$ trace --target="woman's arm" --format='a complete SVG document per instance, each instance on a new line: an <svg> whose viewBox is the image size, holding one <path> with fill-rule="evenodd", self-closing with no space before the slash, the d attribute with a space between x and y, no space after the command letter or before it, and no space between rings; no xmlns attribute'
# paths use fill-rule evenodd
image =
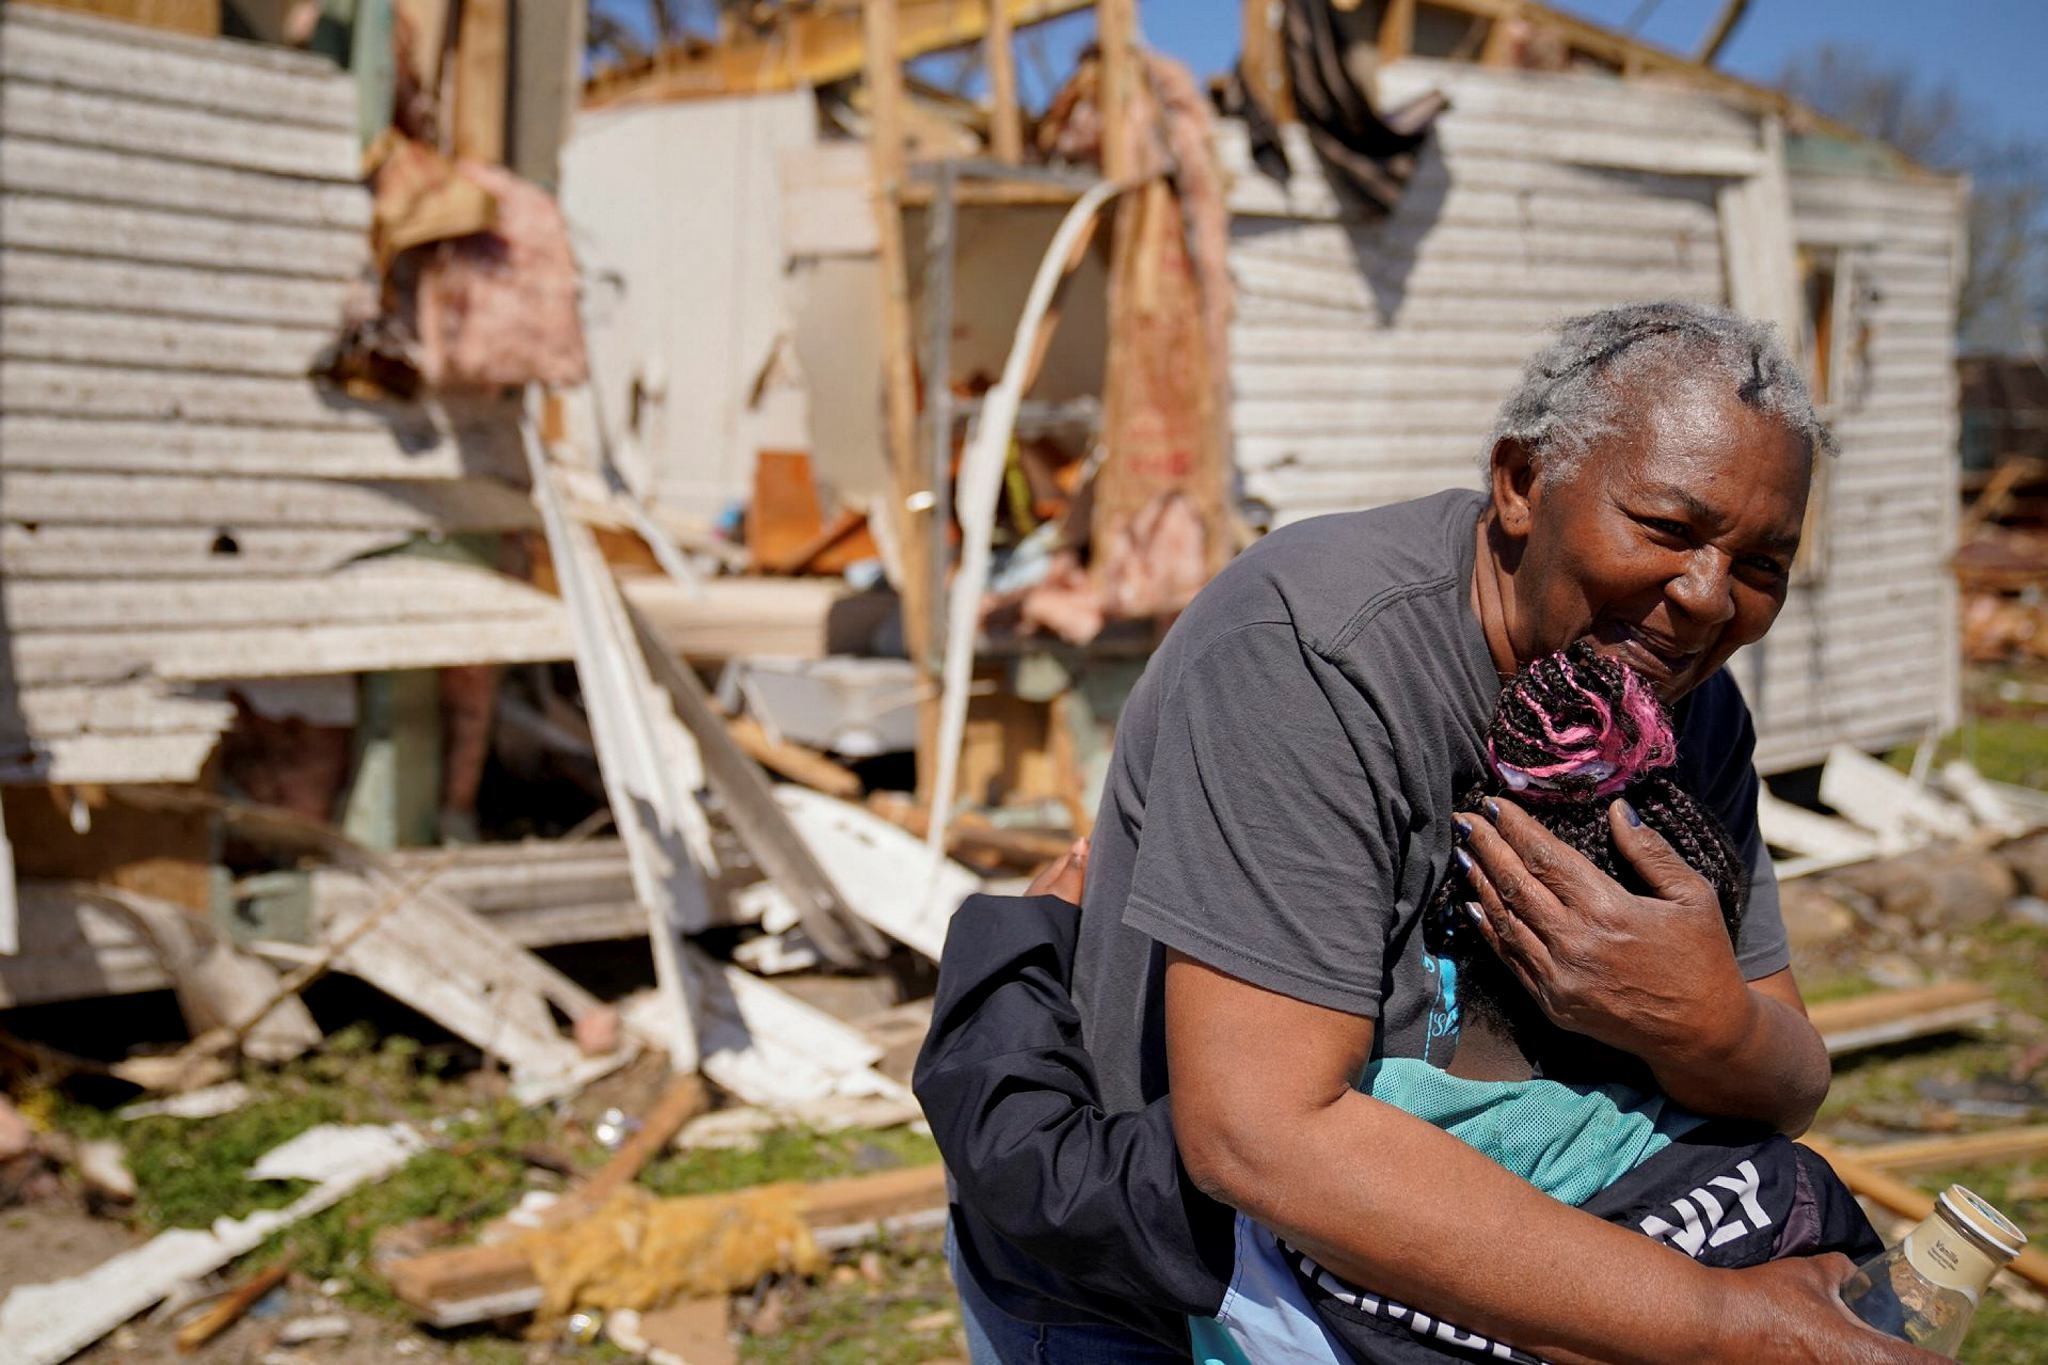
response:
<svg viewBox="0 0 2048 1365"><path fill-rule="evenodd" d="M1745 983L1725 931L1714 889L1650 827L1633 822L1624 802L1615 802L1609 818L1618 845L1653 891L1635 897L1509 800L1488 802L1487 818L1462 816L1484 935L1552 1021L1644 1060L1667 1095L1698 1114L1763 1121L1793 1136L1806 1130L1825 1095L1832 1075L1824 1044L1808 1020L1789 969Z"/></svg>
<svg viewBox="0 0 2048 1365"><path fill-rule="evenodd" d="M1903 1362L1933 1359L1856 1324L1833 1294L1850 1265L1838 1256L1732 1271L1706 1269L1670 1248L1552 1200L1448 1134L1356 1091L1352 1085L1371 1052L1372 1022L1264 991L1178 954L1170 955L1166 983L1167 1037L1176 1133L1186 1167L1202 1190L1249 1213L1340 1275L1546 1358L1560 1361Z"/></svg>

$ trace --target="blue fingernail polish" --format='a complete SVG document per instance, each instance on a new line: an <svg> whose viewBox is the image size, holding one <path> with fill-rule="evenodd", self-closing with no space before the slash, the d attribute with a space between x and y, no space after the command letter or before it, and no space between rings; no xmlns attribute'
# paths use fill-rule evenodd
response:
<svg viewBox="0 0 2048 1365"><path fill-rule="evenodd" d="M1626 822L1633 827L1642 827L1642 819L1631 803L1624 799L1617 801Z"/></svg>
<svg viewBox="0 0 2048 1365"><path fill-rule="evenodd" d="M1459 842L1464 842L1469 839L1471 832L1471 824L1463 818L1453 818L1453 823L1456 837Z"/></svg>
<svg viewBox="0 0 2048 1365"><path fill-rule="evenodd" d="M1477 926L1483 926L1485 922L1483 912L1477 902L1465 902L1464 909L1469 919Z"/></svg>
<svg viewBox="0 0 2048 1365"><path fill-rule="evenodd" d="M1486 798L1483 803L1484 810L1489 820L1497 824L1500 817L1500 811L1497 801L1492 798Z"/></svg>
<svg viewBox="0 0 2048 1365"><path fill-rule="evenodd" d="M1460 871L1469 877L1477 867L1470 855L1464 849L1454 849L1454 860Z"/></svg>

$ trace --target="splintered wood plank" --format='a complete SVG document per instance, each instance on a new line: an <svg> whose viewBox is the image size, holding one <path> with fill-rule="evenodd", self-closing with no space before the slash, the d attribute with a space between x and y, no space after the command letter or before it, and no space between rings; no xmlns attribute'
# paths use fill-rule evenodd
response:
<svg viewBox="0 0 2048 1365"><path fill-rule="evenodd" d="M1999 1002L1990 990L1974 982L1956 981L1919 988L1884 991L1809 1007L1809 1018L1821 1034L1831 1056L1935 1034L1982 1026L1995 1020Z"/></svg>
<svg viewBox="0 0 2048 1365"><path fill-rule="evenodd" d="M2048 1125L2037 1125L1977 1133L1920 1138L1846 1149L1854 1159L1876 1169L1893 1173L1916 1172L2025 1160L2048 1151Z"/></svg>

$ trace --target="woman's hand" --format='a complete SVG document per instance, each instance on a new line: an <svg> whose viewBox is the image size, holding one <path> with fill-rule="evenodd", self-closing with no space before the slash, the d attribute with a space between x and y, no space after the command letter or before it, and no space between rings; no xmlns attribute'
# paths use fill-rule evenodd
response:
<svg viewBox="0 0 2048 1365"><path fill-rule="evenodd" d="M1839 1289L1855 1268L1847 1257L1833 1253L1810 1257L1790 1258L1740 1270L1717 1272L1721 1291L1721 1320L1728 1326L1727 1352L1714 1358L1739 1361L1808 1362L1849 1365L1930 1365L1941 1358L1881 1333L1857 1320L1840 1300Z"/></svg>
<svg viewBox="0 0 2048 1365"><path fill-rule="evenodd" d="M1734 956L1714 888L1620 800L1608 812L1617 845L1653 891L1645 897L1632 894L1508 800L1488 802L1487 818L1459 816L1465 853L1459 858L1478 899L1475 926L1546 1014L1560 1026L1641 1058L1653 1066L1680 1057L1697 1060L1733 1056L1752 1029L1755 1005Z"/></svg>
<svg viewBox="0 0 2048 1365"><path fill-rule="evenodd" d="M1076 905L1081 904L1089 849L1087 838L1083 837L1075 840L1061 856L1040 869L1027 886L1025 894L1032 896L1050 894Z"/></svg>

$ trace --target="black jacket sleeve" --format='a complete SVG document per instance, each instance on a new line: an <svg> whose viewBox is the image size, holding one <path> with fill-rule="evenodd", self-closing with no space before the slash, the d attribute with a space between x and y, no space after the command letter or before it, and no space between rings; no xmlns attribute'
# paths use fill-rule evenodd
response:
<svg viewBox="0 0 2048 1365"><path fill-rule="evenodd" d="M1070 988L1080 909L1060 899L976 896L960 907L949 929L929 1033L912 1081L954 1183L954 1234L979 1283L1006 1312L1043 1323L1105 1319L1185 1347L1187 1316L1214 1314L1230 1281L1233 1213L1195 1190L1178 1156L1167 1099L1128 1115L1105 1113Z"/></svg>

